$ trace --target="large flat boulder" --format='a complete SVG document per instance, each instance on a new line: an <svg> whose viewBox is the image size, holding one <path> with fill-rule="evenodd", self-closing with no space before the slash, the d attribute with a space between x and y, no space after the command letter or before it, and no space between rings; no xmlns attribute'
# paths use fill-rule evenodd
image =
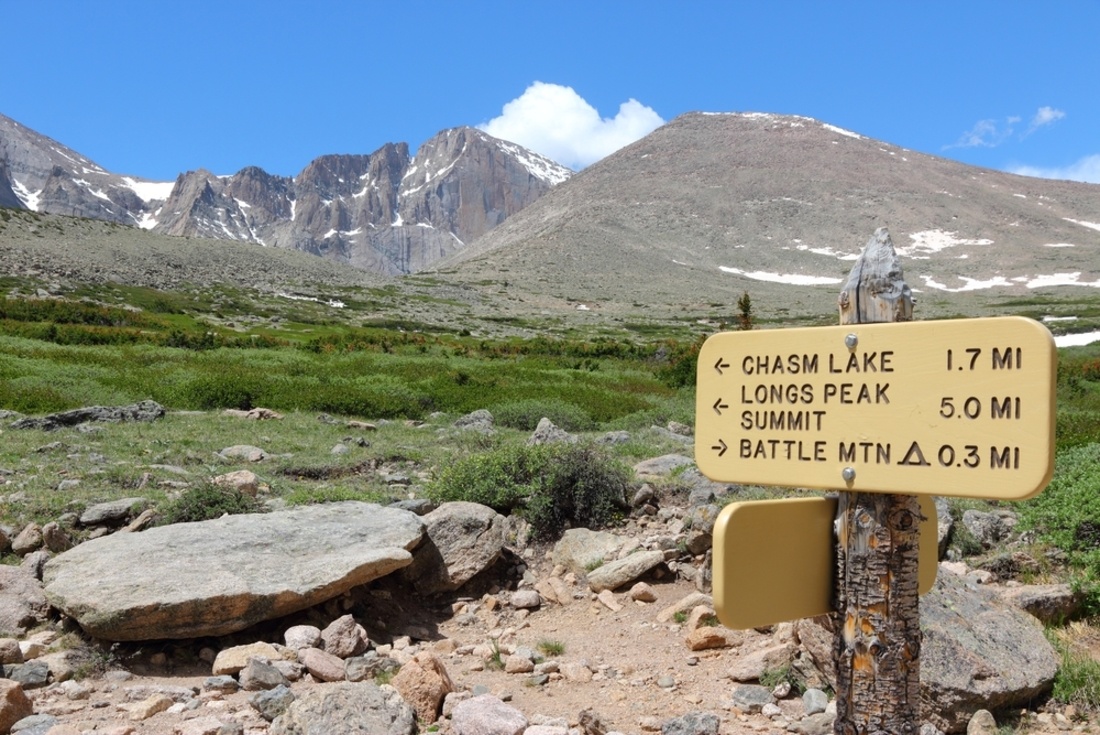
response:
<svg viewBox="0 0 1100 735"><path fill-rule="evenodd" d="M76 620L90 636L117 641L194 638L228 634L320 603L408 565L424 533L424 523L412 512L351 501L310 506L270 513L226 516L215 520L168 525L137 533L118 533L86 542L50 560L44 570L45 595L51 604Z"/></svg>

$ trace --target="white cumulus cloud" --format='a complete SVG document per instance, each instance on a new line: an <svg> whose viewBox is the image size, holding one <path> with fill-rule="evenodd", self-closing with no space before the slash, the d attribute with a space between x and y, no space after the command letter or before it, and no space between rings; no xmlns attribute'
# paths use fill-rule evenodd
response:
<svg viewBox="0 0 1100 735"><path fill-rule="evenodd" d="M1033 132L1039 128L1057 121L1065 117L1065 112L1048 106L1042 106L1033 117L1029 126L1028 133Z"/></svg>
<svg viewBox="0 0 1100 735"><path fill-rule="evenodd" d="M1042 178L1069 180L1090 183L1100 183L1100 154L1094 154L1082 158L1076 162L1064 167L1045 168L1019 165L1008 169L1011 173Z"/></svg>
<svg viewBox="0 0 1100 735"><path fill-rule="evenodd" d="M979 121L969 130L962 134L954 144L944 146L944 150L955 148L998 147L1011 138L1022 118L1016 115L1007 117L1002 121L994 119L984 119ZM1018 139L1022 140L1036 131L1065 117L1064 111L1048 106L1041 106L1032 117L1026 130L1019 134Z"/></svg>
<svg viewBox="0 0 1100 735"><path fill-rule="evenodd" d="M489 135L521 145L576 170L583 168L650 133L665 122L653 109L632 98L621 104L617 114L611 118L602 118L597 110L570 87L536 81L527 88L521 96L503 105L502 114L477 127Z"/></svg>

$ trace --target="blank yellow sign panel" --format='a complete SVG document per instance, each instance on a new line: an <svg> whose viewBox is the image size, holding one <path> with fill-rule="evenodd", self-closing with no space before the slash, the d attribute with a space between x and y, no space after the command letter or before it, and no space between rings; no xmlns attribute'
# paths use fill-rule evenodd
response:
<svg viewBox="0 0 1100 735"><path fill-rule="evenodd" d="M713 531L713 599L719 620L729 628L748 629L832 612L836 572L833 527L837 509L837 498L813 497L731 503L718 516ZM933 499L922 495L919 499L922 516L919 553L919 590L922 595L934 585L938 564L937 518Z"/></svg>

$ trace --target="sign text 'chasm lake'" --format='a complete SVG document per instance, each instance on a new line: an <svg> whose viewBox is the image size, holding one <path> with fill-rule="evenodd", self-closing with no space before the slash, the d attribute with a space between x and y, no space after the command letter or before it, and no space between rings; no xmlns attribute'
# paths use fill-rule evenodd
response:
<svg viewBox="0 0 1100 735"><path fill-rule="evenodd" d="M1013 499L1029 497L1047 484L1053 467L1055 345L1049 331L1039 323L1020 317L991 318L719 333L708 339L700 350L697 378L696 459L702 473L720 481L818 488Z"/></svg>

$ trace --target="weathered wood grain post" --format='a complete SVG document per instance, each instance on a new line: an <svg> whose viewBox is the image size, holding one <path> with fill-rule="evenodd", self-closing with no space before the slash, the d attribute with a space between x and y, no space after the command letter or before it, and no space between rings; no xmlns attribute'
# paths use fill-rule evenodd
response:
<svg viewBox="0 0 1100 735"><path fill-rule="evenodd" d="M916 735L920 726L920 654L921 638L918 599L918 552L920 511L917 496L841 491L836 518L837 548L836 632L834 642L834 660L837 678L837 716L833 731L839 735ZM886 228L877 229L853 268L838 300L841 325L909 321L912 317L912 296ZM853 468L845 468L845 479L850 483L855 477Z"/></svg>

